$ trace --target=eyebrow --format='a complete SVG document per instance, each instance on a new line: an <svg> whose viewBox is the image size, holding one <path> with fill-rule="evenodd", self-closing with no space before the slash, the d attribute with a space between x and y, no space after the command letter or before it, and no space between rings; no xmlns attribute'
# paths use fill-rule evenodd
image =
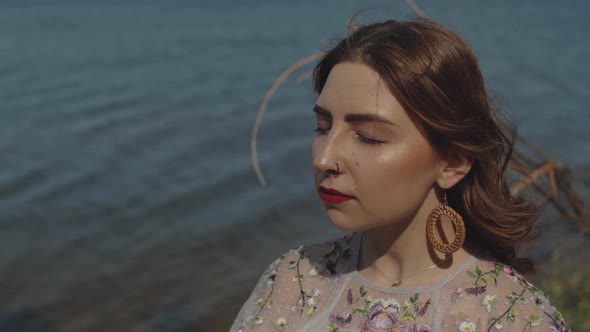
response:
<svg viewBox="0 0 590 332"><path fill-rule="evenodd" d="M389 120L382 117L376 114L345 114L345 122L375 122L387 124L397 126L397 125ZM331 117L331 112L325 108L316 104L313 108L313 111L318 114L328 117Z"/></svg>

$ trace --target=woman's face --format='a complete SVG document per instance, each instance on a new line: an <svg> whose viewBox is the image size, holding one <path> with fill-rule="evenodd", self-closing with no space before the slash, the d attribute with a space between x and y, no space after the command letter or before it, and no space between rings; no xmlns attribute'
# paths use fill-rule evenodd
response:
<svg viewBox="0 0 590 332"><path fill-rule="evenodd" d="M364 64L347 62L336 65L331 71L314 108L317 118L317 136L313 143L313 167L315 183L326 208L331 223L344 231L358 231L395 223L411 221L429 194L434 197L434 184L441 171L432 148L409 118L403 108L380 80L376 72ZM330 188L349 197L330 194Z"/></svg>

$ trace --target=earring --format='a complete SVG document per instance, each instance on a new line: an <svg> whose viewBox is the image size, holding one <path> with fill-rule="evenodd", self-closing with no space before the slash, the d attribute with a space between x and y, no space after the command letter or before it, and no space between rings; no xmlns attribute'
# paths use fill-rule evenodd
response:
<svg viewBox="0 0 590 332"><path fill-rule="evenodd" d="M444 205L442 204L432 210L427 219L426 232L427 238L436 250L445 254L452 254L461 248L464 242L466 233L465 225L462 217L448 205L446 190L444 193ZM443 215L444 215L450 218L453 224L455 231L455 238L452 243L448 244L443 243L438 235L435 234L436 225Z"/></svg>

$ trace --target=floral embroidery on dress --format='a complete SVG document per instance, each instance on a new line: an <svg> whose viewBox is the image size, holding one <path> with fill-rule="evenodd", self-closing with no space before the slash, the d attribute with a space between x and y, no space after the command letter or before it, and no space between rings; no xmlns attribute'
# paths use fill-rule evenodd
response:
<svg viewBox="0 0 590 332"><path fill-rule="evenodd" d="M559 332L566 332L570 331L561 314L557 311L556 311L551 315L545 311L545 314L551 319L552 331Z"/></svg>
<svg viewBox="0 0 590 332"><path fill-rule="evenodd" d="M521 288L520 292L513 292L506 296L509 303L509 307L498 315L491 318L487 330L494 328L499 330L504 327L504 322L508 322L515 323L519 318L519 313L515 308L516 303L528 304L529 300L542 311L544 308L544 295L541 290L530 283L523 277L515 272L512 268L498 262L490 262L492 269L484 273L477 265L474 271L468 271L468 274L474 279L473 286L465 289L457 288L452 292L450 297L452 301L457 301L462 298L464 293L474 296L479 296L489 291L490 286L498 287L498 277L502 274L514 282L516 282ZM553 315L543 311L546 315L550 317L552 324L552 329L556 331L570 331L560 313L556 310ZM488 293L482 297L481 304L488 313L493 313L498 302L497 295ZM541 325L542 317L535 315L530 315L524 318L526 322L525 330ZM475 331L476 327L474 323L467 321L463 321L459 326L459 331ZM532 296L525 297L526 292L530 293Z"/></svg>
<svg viewBox="0 0 590 332"><path fill-rule="evenodd" d="M286 326L287 322L285 318L283 317L281 317L277 319L276 324L279 328L284 328Z"/></svg>
<svg viewBox="0 0 590 332"><path fill-rule="evenodd" d="M546 326L550 331L563 332L570 331L564 319L540 290L508 266L497 262L486 262L464 267L469 269L457 283L448 283L448 297L438 295L434 292L389 295L375 290L369 290L352 278L344 279L349 270L353 249L350 245L354 234L337 240L293 250L273 262L262 277L257 292L253 295L249 306L232 331L242 332L260 329L271 331L295 331L307 326L315 331L319 325L329 332L360 331L431 332L435 330L480 332L496 330L511 331L541 331L540 326ZM434 311L444 311L448 305L449 314L437 318ZM342 295L337 298L333 297L335 288ZM341 286L340 279L350 284ZM286 291L278 287L285 287Z"/></svg>
<svg viewBox="0 0 590 332"><path fill-rule="evenodd" d="M463 297L463 289L461 288L456 288L451 295L451 299L454 301L456 301Z"/></svg>
<svg viewBox="0 0 590 332"><path fill-rule="evenodd" d="M331 329L333 330L339 328L344 328L350 326L350 325L352 321L352 314L343 312L341 313L331 314L329 320L331 325L332 325Z"/></svg>
<svg viewBox="0 0 590 332"><path fill-rule="evenodd" d="M486 311L489 313L491 313L497 302L496 297L496 295L485 295L485 296L482 301L482 305L485 306Z"/></svg>
<svg viewBox="0 0 590 332"><path fill-rule="evenodd" d="M280 262L284 259L284 256L281 256L271 264L271 270L262 278L266 278L266 283L270 288L270 292L265 298L261 298L257 299L255 303L258 308L255 315L252 315L246 318L246 322L242 322L239 331L244 331L245 327L245 323L250 323L252 322L256 325L260 325L263 323L263 319L260 316L261 311L265 308L272 309L272 301L271 297L274 291L274 287L276 282L276 278L278 273L278 266ZM286 320L285 323L286 326Z"/></svg>
<svg viewBox="0 0 590 332"><path fill-rule="evenodd" d="M290 308L293 313L299 313L300 316L306 315L311 316L317 311L321 293L319 289L315 288L310 291L305 289L304 286L306 276L301 272L301 261L304 259L310 260L310 254L305 247L301 246L293 251L296 255L296 259L289 261L287 269L295 272L290 281L298 286L299 290L299 297L294 300L294 305ZM333 276L337 274L336 268L340 262L349 261L352 257L350 245L352 242L353 234L349 234L338 240L325 242L321 248L325 252L321 257L322 259L314 264L308 272L309 277L316 277L321 273L326 270ZM261 312L265 309L271 309L273 304L271 299L279 272L278 269L279 264L285 257L284 255L271 264L270 271L262 278L266 278L266 283L269 288L268 294L263 298L257 299L255 303L258 308L255 314L249 317L240 326L240 331L244 331L246 323L262 324ZM286 318L281 316L275 322L276 327L283 329L287 328L288 322ZM347 317L335 316L333 320L341 325L346 323Z"/></svg>
<svg viewBox="0 0 590 332"><path fill-rule="evenodd" d="M350 260L352 257L351 251L350 244L352 240L352 236L345 236L343 239L348 246L344 248L341 243L337 241L328 241L323 244L326 245L331 249L323 256L324 259L323 266L329 271L331 275L337 275L336 267L341 259Z"/></svg>
<svg viewBox="0 0 590 332"><path fill-rule="evenodd" d="M464 332L475 332L476 330L476 325L472 322L467 321L463 321L459 326L459 331Z"/></svg>
<svg viewBox="0 0 590 332"><path fill-rule="evenodd" d="M531 324L530 325L534 327L539 326L542 320L542 317L534 315L531 315L527 317L527 321Z"/></svg>
<svg viewBox="0 0 590 332"><path fill-rule="evenodd" d="M430 326L423 324L417 324L417 318L425 315L431 303L431 298L424 302L419 302L419 293L413 294L402 306L396 299L392 298L384 299L384 298L373 300L367 293L363 286L360 286L357 297L350 288L347 293L347 305L356 305L351 311L344 311L330 314L330 323L324 327L331 332L339 332L341 328L352 326L358 327L361 332L373 331L373 329L392 331L400 331L406 329L412 332L432 332L433 330Z"/></svg>

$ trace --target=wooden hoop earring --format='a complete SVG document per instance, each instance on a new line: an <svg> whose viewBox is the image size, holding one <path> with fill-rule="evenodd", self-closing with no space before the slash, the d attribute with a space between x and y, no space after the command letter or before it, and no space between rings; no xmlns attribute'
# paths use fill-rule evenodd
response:
<svg viewBox="0 0 590 332"><path fill-rule="evenodd" d="M462 247L465 239L466 233L465 225L462 217L448 205L448 203L445 190L444 197L444 203L435 208L429 215L427 221L426 230L427 238L436 250L445 254L452 254ZM443 215L444 215L450 218L453 224L455 231L455 237L452 243L448 244L444 243L436 233L436 226Z"/></svg>

